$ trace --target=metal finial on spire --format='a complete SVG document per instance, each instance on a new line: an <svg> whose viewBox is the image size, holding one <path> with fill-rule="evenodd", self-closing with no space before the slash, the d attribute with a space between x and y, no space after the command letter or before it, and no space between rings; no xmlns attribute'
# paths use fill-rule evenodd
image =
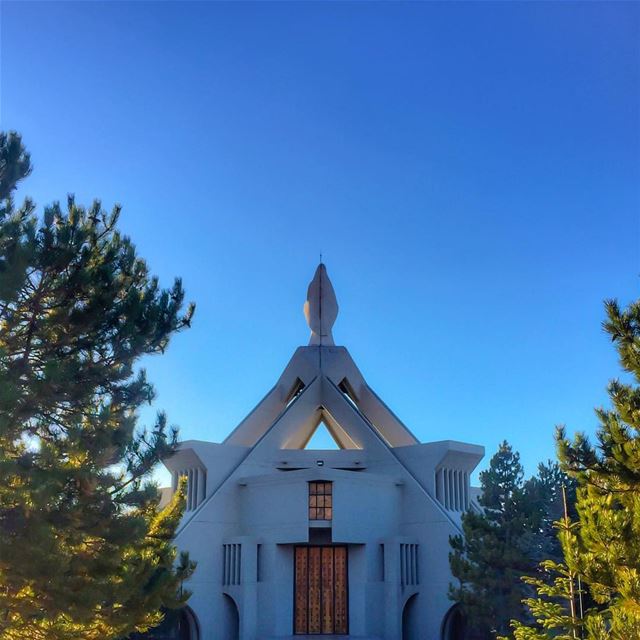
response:
<svg viewBox="0 0 640 640"><path fill-rule="evenodd" d="M308 324L311 330L311 336L309 345L335 345L332 334L332 328L337 317L338 309L337 301L333 287L327 273L325 265L321 262L317 268L312 281L309 285L307 293L307 299L304 305L304 313Z"/></svg>

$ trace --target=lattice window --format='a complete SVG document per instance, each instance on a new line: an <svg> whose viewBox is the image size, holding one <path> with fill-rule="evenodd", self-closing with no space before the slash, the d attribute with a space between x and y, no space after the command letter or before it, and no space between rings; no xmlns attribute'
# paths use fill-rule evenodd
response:
<svg viewBox="0 0 640 640"><path fill-rule="evenodd" d="M332 520L333 507L332 500L332 482L327 482L314 481L316 482L309 482L309 520Z"/></svg>

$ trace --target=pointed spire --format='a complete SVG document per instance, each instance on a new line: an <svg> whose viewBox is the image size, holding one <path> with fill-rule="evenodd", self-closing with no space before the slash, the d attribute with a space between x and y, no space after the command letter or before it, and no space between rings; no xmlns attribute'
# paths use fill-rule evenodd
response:
<svg viewBox="0 0 640 640"><path fill-rule="evenodd" d="M334 290L327 274L325 265L321 262L317 268L312 281L309 285L307 293L307 299L304 305L304 313L308 324L311 330L311 336L309 345L335 345L332 334L332 328L338 314L338 305Z"/></svg>

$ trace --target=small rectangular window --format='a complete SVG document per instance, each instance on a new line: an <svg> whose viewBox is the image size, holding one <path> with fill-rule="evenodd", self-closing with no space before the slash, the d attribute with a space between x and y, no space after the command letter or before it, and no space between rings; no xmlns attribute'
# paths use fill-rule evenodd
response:
<svg viewBox="0 0 640 640"><path fill-rule="evenodd" d="M309 520L332 520L332 482L318 482L309 482Z"/></svg>

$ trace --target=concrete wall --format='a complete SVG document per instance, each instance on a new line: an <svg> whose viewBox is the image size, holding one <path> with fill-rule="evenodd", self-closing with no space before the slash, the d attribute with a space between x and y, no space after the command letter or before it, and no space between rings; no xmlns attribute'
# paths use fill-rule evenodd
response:
<svg viewBox="0 0 640 640"><path fill-rule="evenodd" d="M203 640L220 640L232 633L227 596L234 599L240 614L240 638L248 640L291 636L293 621L293 547L310 541L308 513L308 481L329 480L333 482L334 507L330 541L349 545L349 615L351 635L399 640L402 636L402 614L405 602L415 593L418 597L412 605L408 623L411 635L424 640L437 639L443 618L450 605L447 594L450 577L448 563L449 536L459 532L454 524L398 464L380 465L386 473L375 473L371 470L355 471L313 467L296 471L274 471L268 474L244 476L247 467L241 466L225 485L183 529L178 539L179 546L189 550L198 567L188 586L194 593L189 603L200 621ZM418 583L412 588L403 588L400 579L400 546L404 541L417 545ZM234 586L223 585L225 543L238 543L242 550L242 583Z"/></svg>
<svg viewBox="0 0 640 640"><path fill-rule="evenodd" d="M451 604L446 596L451 578L448 564L449 536L458 534L461 510L449 509L437 495L435 476L443 467L469 473L482 457L482 448L450 441L421 445L369 388L344 347L310 347L298 349L276 386L223 445L189 441L166 464L174 473L188 464L206 470L207 494L185 517L177 537L178 547L188 550L199 566L187 587L194 592L189 604L199 620L202 640L253 640L291 637L293 630L294 546L319 540L348 546L350 636L354 637L404 640L439 640L442 621ZM299 449L322 414L338 425L357 447L336 451L316 451ZM330 528L308 520L308 482L317 480L333 481L333 518ZM293 400L288 396L300 379L306 387ZM351 391L349 397L338 386L347 377ZM237 568L229 574L230 557ZM411 570L407 573L407 558L412 557ZM470 497L474 494L467 485L464 489Z"/></svg>

